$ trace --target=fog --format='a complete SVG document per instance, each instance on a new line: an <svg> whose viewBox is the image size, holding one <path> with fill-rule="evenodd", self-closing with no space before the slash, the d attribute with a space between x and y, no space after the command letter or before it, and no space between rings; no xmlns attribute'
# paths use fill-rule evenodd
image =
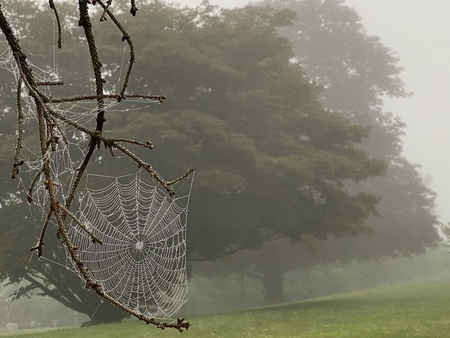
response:
<svg viewBox="0 0 450 338"><path fill-rule="evenodd" d="M243 250L234 255L212 261L189 262L192 275L189 283L190 291L186 305L180 311L185 316L255 307L277 302L281 298L268 299L264 282L264 270L253 272L251 263L263 260L260 269L268 267L275 270L288 263L286 257L298 258L296 265L284 267L286 278L280 281L285 300L296 301L325 295L412 282L426 282L450 278L446 248L428 249L426 255L419 255L424 251L405 250L407 257L403 257L403 252L391 251L397 258L385 257L378 258L356 257L334 261L334 250L328 250L328 245L339 251L347 248L347 242L341 242L338 235L327 242L305 236L300 238L301 245L277 241L261 244L262 251ZM450 12L450 1L436 0L431 3L420 0L345 0L345 4L355 9L362 19L362 23L369 35L379 36L382 43L393 50L399 59L398 64L405 69L401 76L405 84L405 89L413 94L409 97L400 99L385 98L384 110L400 117L407 125L403 139L405 156L410 162L419 166L426 185L438 194L436 212L443 223L450 221L450 189L447 185L447 175L450 165L446 149L450 146L450 136L447 130L450 120L447 116L450 98L447 91L450 86L450 48L446 40L450 27L448 16ZM24 308L30 307L30 312L42 314L42 308L49 300L40 298L38 305L20 304L5 295L3 301L3 316L10 321L27 323L23 320L20 305ZM68 310L60 318L69 318L69 323L52 323L45 319L35 319L47 326L78 325L86 319ZM243 6L249 2L236 0L224 2L216 0L210 2L225 7ZM367 247L375 231L368 225L362 245ZM178 3L192 7L199 5L201 0L186 0ZM311 258L308 265L303 260L306 255L314 256L317 250L319 258ZM195 227L196 217L191 217L189 226ZM224 224L231 224L234 220L227 220Z"/></svg>
<svg viewBox="0 0 450 338"><path fill-rule="evenodd" d="M431 188L438 194L436 211L445 223L450 219L450 188L448 182L448 174L450 166L448 151L450 144L449 126L450 118L449 114L450 98L448 91L450 87L450 47L447 41L447 37L450 30L450 22L447 17L450 12L450 2L443 0L438 0L431 2L420 0L347 0L345 4L355 8L369 34L379 36L383 43L396 52L399 59L399 63L404 69L403 78L407 90L413 92L413 96L409 98L396 100L386 99L385 104L386 109L401 117L407 125L404 149L406 157L413 163L421 165L424 176L430 175L432 179L430 183Z"/></svg>

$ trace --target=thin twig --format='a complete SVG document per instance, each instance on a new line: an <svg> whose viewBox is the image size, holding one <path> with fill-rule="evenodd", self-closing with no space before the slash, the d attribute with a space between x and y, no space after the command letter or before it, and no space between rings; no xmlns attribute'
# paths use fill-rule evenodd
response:
<svg viewBox="0 0 450 338"><path fill-rule="evenodd" d="M187 171L186 173L179 177L171 181L167 182L167 185L170 186L171 186L187 178L191 173L195 171L195 169L194 167L190 167Z"/></svg>
<svg viewBox="0 0 450 338"><path fill-rule="evenodd" d="M43 252L43 245L45 245L44 240L45 234L48 227L49 222L53 213L54 212L50 209L48 213L45 221L42 227L40 235L38 242L35 246L30 249L30 251L34 251L37 250L38 252L38 257L41 257Z"/></svg>
<svg viewBox="0 0 450 338"><path fill-rule="evenodd" d="M40 168L42 169L38 172L37 172L30 185L27 191L27 200L30 205L33 201L33 197L34 188L36 184L41 176L43 172L43 168Z"/></svg>
<svg viewBox="0 0 450 338"><path fill-rule="evenodd" d="M120 94L111 95L109 94L104 94L102 95L93 95L81 96L66 98L57 98L46 96L45 102L52 103L78 102L79 101L89 101L103 99L115 98L119 101ZM163 95L156 95L150 94L146 95L136 94L131 94L126 96L128 98L135 98L153 100L157 101L161 104L167 97Z"/></svg>
<svg viewBox="0 0 450 338"><path fill-rule="evenodd" d="M131 4L130 13L134 16L135 16L138 9L135 4L135 0L131 0Z"/></svg>
<svg viewBox="0 0 450 338"><path fill-rule="evenodd" d="M135 56L134 47L131 39L128 33L121 24L115 17L108 8L109 6L105 5L101 0L97 0L97 1L112 20L113 22L121 32L123 34L122 41L126 41L130 48L130 61L129 59L127 70L122 88L119 95L119 101L125 98L125 91L128 86L131 73L135 60Z"/></svg>
<svg viewBox="0 0 450 338"><path fill-rule="evenodd" d="M54 12L56 18L58 31L58 40L57 45L60 50L62 47L62 39L61 28L61 24L57 9L56 8L53 0L49 0L49 5L50 7Z"/></svg>
<svg viewBox="0 0 450 338"><path fill-rule="evenodd" d="M19 174L19 167L25 162L19 159L21 150L23 147L23 134L24 116L22 108L21 97L22 81L20 77L19 77L17 85L17 92L16 96L17 102L16 100L18 119L18 129L17 142L15 151L13 167L12 174L12 180Z"/></svg>
<svg viewBox="0 0 450 338"><path fill-rule="evenodd" d="M39 86L60 86L64 85L64 82L62 81L39 81L35 83Z"/></svg>
<svg viewBox="0 0 450 338"><path fill-rule="evenodd" d="M102 21L106 21L107 20L106 15L107 14L105 8L100 18L101 23ZM106 4L107 9L110 5L111 5L112 1L113 0L108 0Z"/></svg>
<svg viewBox="0 0 450 338"><path fill-rule="evenodd" d="M176 195L174 190L161 176L150 164L144 161L128 149L116 142L113 141L106 143L108 147L113 147L119 150L128 156L128 157L136 162L139 168L142 168L149 173L151 177L161 184L171 197L172 196Z"/></svg>
<svg viewBox="0 0 450 338"><path fill-rule="evenodd" d="M132 139L122 138L113 139L105 138L101 137L101 140L105 143L105 147L108 148L110 148L112 144L119 142L121 142L138 145L149 149L153 149L153 143L149 141L143 142Z"/></svg>

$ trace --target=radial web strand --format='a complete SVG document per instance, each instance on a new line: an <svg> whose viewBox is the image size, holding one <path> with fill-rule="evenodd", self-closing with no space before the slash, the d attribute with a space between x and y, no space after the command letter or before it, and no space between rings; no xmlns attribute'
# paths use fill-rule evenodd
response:
<svg viewBox="0 0 450 338"><path fill-rule="evenodd" d="M85 264L93 278L101 285L105 293L131 309L152 318L170 318L184 303L187 290L186 256L186 233L187 211L192 180L184 183L190 185L186 193L172 197L154 185L144 182L141 172L117 178L94 175L88 175L86 192L82 200L78 218L94 235L102 240L103 244L93 243L91 236L73 221L69 226L69 232L80 258Z"/></svg>

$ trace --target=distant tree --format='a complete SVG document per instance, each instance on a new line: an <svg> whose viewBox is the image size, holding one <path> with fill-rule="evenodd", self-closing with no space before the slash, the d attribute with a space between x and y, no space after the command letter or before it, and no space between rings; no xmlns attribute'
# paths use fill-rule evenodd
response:
<svg viewBox="0 0 450 338"><path fill-rule="evenodd" d="M409 95L405 90L400 75L402 70L398 65L394 53L382 44L378 37L368 36L357 13L339 0L314 1L308 0L299 1L281 1L271 3L277 8L288 8L296 13L297 19L292 26L283 28L281 34L292 41L297 59L305 70L308 77L314 81L321 84L324 88L319 97L322 104L328 109L340 112L354 123L371 128L369 137L363 140L361 147L369 153L371 158L381 159L387 163L386 176L369 179L361 184L351 185L353 190L369 192L381 197L377 214L367 222L373 226L378 249L372 253L374 257L399 253L412 254L424 253L426 247L434 246L438 238L434 227L439 223L434 212L436 194L425 185L418 166L412 164L403 156L402 137L405 133L405 124L391 113L384 111L383 100L384 96L401 97ZM385 244L396 238L390 246Z"/></svg>
<svg viewBox="0 0 450 338"><path fill-rule="evenodd" d="M127 21L119 15L119 19L127 23L127 30L134 38L136 54L148 56L148 60L135 60L136 80L130 83L129 90L148 88L171 97L156 111L152 110L142 114L133 113L134 102L129 102L129 114L108 114L104 132L152 140L159 150L152 154L152 163L167 177L192 163L198 168L189 214L191 222L188 232L188 249L190 260L214 259L244 248L257 249L264 243L281 237L301 242L305 235L325 238L330 235L355 235L365 230L364 222L371 213L375 212L377 197L369 193L349 193L346 187L348 181L360 181L384 173L385 166L382 161L370 159L365 152L355 146L368 135L369 129L350 122L341 114L323 109L317 99L318 88L307 81L301 67L292 61L293 55L290 42L278 35L277 30L292 23L293 17L289 11L276 11L268 7L249 6L242 9L222 10L206 3L195 9L182 9L158 3L142 4L136 19ZM85 303L84 290L79 291L79 283L55 264L32 261L24 269L8 260L0 271L3 278L28 279L44 293L64 302L68 306L91 316L95 308L92 303ZM76 30L68 28L65 38L66 66L62 74L69 89L80 93L80 78L89 78L80 46L85 43ZM117 33L104 23L93 23L95 31L102 39L98 42L103 63L122 69L116 62L124 52L116 47ZM13 232L19 238L13 248L6 243L1 246L26 260L30 257L19 248L27 248L24 222ZM120 172L99 149L92 166L100 164L112 173ZM109 81L116 74L114 70L105 75L105 89L113 85ZM72 14L68 4L60 7L61 17ZM52 252L52 259L61 253L56 249L46 247L46 252ZM14 212L20 204L1 213ZM43 14L37 10L35 16Z"/></svg>
<svg viewBox="0 0 450 338"><path fill-rule="evenodd" d="M439 241L436 230L439 222L434 212L436 194L424 184L418 166L410 164L403 156L401 136L405 133L405 125L400 119L383 110L383 96L403 97L408 95L400 78L401 70L392 51L383 45L377 37L368 36L357 13L339 0L310 0L288 1L265 1L262 6L269 4L278 10L287 9L293 11L297 17L293 24L279 28L280 34L288 38L294 46L295 58L293 62L297 62L304 70L311 83L321 86L319 100L326 109L339 113L357 125L368 126L371 131L359 146L367 152L371 158L384 160L387 165L386 175L355 183L347 182L346 186L350 191L370 193L380 197L377 212L364 222L361 236L328 236L326 241L308 240L301 249L294 242L291 247L285 242L280 246L273 245L265 248L265 252L255 252L253 260L247 259L245 269L241 258L236 257L237 263L228 264L228 269L236 269L261 280L266 288L266 303L283 301L283 276L288 270L315 264L353 260L376 259L387 256L409 255L425 253L426 248L434 247ZM270 261L260 257L274 257ZM280 249L284 258L280 259Z"/></svg>

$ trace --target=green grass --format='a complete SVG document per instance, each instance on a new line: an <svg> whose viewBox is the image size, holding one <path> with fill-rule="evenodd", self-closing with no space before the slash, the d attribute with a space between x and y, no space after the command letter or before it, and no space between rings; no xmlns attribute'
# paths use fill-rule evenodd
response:
<svg viewBox="0 0 450 338"><path fill-rule="evenodd" d="M83 329L68 329L45 332L37 331L31 334L24 334L20 337L53 338L101 338L124 337L129 338L152 337L194 337L198 338L231 337L359 337L450 337L450 283L434 284L389 288L339 295L301 302L257 309L243 312L188 318L193 326L180 336L179 332L170 330L162 331L135 321L106 325L94 326Z"/></svg>

